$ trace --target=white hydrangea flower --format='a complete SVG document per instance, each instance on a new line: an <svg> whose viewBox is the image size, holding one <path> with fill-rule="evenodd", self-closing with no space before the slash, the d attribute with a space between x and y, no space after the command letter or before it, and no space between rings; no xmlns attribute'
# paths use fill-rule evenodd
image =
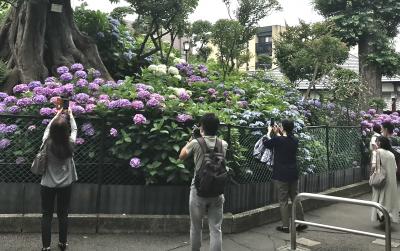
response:
<svg viewBox="0 0 400 251"><path fill-rule="evenodd" d="M184 63L187 62L183 59L179 58L175 58L173 62L175 65Z"/></svg>
<svg viewBox="0 0 400 251"><path fill-rule="evenodd" d="M157 70L157 66L153 64L151 64L148 68L150 71L155 72Z"/></svg>
<svg viewBox="0 0 400 251"><path fill-rule="evenodd" d="M179 70L175 67L172 66L168 68L168 73L172 75L179 75Z"/></svg>
<svg viewBox="0 0 400 251"><path fill-rule="evenodd" d="M174 78L178 79L180 82L182 79L183 78L179 75L174 75Z"/></svg>
<svg viewBox="0 0 400 251"><path fill-rule="evenodd" d="M170 56L171 59L173 59L177 56L173 53L171 53Z"/></svg>
<svg viewBox="0 0 400 251"><path fill-rule="evenodd" d="M167 71L167 66L163 64L160 64L156 67L159 67L157 68L165 71Z"/></svg>

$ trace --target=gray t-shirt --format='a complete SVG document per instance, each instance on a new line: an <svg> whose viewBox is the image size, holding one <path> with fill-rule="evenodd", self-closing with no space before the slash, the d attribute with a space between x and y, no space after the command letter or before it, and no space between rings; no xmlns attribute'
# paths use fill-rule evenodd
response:
<svg viewBox="0 0 400 251"><path fill-rule="evenodd" d="M78 179L73 157L62 160L58 159L49 149L47 149L48 157L48 163L46 171L41 180L41 185L44 186L53 188L58 187L64 187L70 185ZM70 119L71 129L70 142L74 145L76 140L77 134L77 128L76 123L73 116L71 114ZM52 123L56 118L55 116L48 125L45 131L43 138L43 144L49 136L50 128Z"/></svg>
<svg viewBox="0 0 400 251"><path fill-rule="evenodd" d="M193 155L194 156L195 170L196 172L201 166L203 161L203 157L201 148L197 140L193 139L186 147L187 152L189 156L189 157ZM203 137L209 149L212 150L214 149L216 142L216 136L205 136ZM222 140L223 150L224 155L226 155L227 147L228 149L228 144L226 141ZM193 177L192 185L193 185L194 179Z"/></svg>

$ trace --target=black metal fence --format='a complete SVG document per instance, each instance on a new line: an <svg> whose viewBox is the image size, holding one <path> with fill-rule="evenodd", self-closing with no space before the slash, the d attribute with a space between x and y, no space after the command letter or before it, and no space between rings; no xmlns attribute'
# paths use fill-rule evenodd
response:
<svg viewBox="0 0 400 251"><path fill-rule="evenodd" d="M74 156L79 179L78 183L125 185L140 185L144 183L140 176L134 175L128 163L113 158L107 150L116 142L109 136L109 128L105 126L107 121L97 118L77 119L78 127L78 136L82 144L78 146ZM361 165L361 133L359 127L339 127L316 126L305 128L300 134L299 165L302 174L315 174L345 169ZM3 139L12 138L8 146L0 151L0 182L11 183L35 183L39 181L39 177L34 175L30 172L30 165L41 144L46 120L40 117L24 116L0 115L0 126L9 126L0 130L0 148L6 144ZM269 166L252 157L255 144L265 132L265 128L254 128L225 125L221 129L221 136L228 142L229 146L227 157L229 165L234 171L234 179L241 184L267 182L271 180L272 170ZM83 136L82 125L89 122L97 133L92 136Z"/></svg>
<svg viewBox="0 0 400 251"><path fill-rule="evenodd" d="M109 150L117 141L109 135L110 127L117 123L124 125L125 121L106 120L98 118L77 118L79 144L74 155L79 181L75 186L71 202L71 213L86 214L97 213L156 214L188 214L188 206L189 186L162 184L155 186L144 186L144 177L134 172L127 162L113 157ZM46 121L43 117L0 115L0 213L40 213L40 205L37 201L40 196L40 188L37 184L41 178L30 173L30 165L41 143ZM300 192L321 192L333 187L338 187L362 181L364 172L361 163L361 133L358 127L334 127L320 126L306 128L300 133L299 166L302 174L299 187ZM224 208L225 212L238 213L277 202L276 192L271 180L272 170L269 166L253 158L253 149L255 144L265 132L265 128L254 128L225 125L221 127L220 134L229 144L227 157L229 166L234 170L234 178L237 183L228 186L225 193L226 201ZM82 133L82 126L90 122L96 134ZM5 139L11 139L10 143Z"/></svg>

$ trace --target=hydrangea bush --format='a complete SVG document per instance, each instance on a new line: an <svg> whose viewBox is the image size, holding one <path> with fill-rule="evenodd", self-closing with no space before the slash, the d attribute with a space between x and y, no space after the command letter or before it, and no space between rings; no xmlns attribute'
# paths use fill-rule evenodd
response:
<svg viewBox="0 0 400 251"><path fill-rule="evenodd" d="M151 65L143 71L141 78L128 78L115 82L102 79L100 73L94 69L85 69L82 64L77 63L70 66L62 66L57 69L58 76L49 77L42 82L38 81L16 85L13 90L13 94L0 93L0 114L25 114L43 116L42 124L28 124L23 129L0 122L0 149L5 151L20 140L24 140L21 134L36 132L39 138L49 120L56 112L54 104L59 96L70 98L70 108L79 120L79 133L76 143L78 148L86 146L104 132L109 153L105 161L130 168L134 174L143 175L147 184L184 183L189 181L191 172L182 162L177 159L180 149L189 138L192 125L206 112L215 112L220 118L222 123L252 128L251 135L255 141L264 133L270 118L280 119L288 117L294 119L297 133L302 143L301 151L303 171L311 173L315 171L312 165L314 156L310 153L316 146L315 139L311 139L309 134L300 133L305 124L303 107L299 105L300 94L293 91L293 87L285 83L276 81L263 74L250 76L241 74L235 75L222 82L218 72L209 70L205 65L190 65L177 58L175 66ZM233 159L229 166L237 172L243 171L239 161L249 154L252 147L245 149L239 142L239 128L233 128L231 132ZM104 128L87 118L93 116L104 118L107 122ZM24 149L12 154L21 164ZM97 153L89 147L87 155L92 159ZM226 128L222 127L222 136L227 139Z"/></svg>

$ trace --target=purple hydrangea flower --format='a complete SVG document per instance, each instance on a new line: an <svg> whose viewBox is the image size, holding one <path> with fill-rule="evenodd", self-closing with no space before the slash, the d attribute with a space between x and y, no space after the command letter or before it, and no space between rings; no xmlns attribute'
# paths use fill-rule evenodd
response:
<svg viewBox="0 0 400 251"><path fill-rule="evenodd" d="M137 83L139 84L135 84L135 86L137 91L144 90L145 90L149 91L153 89L151 86L141 83Z"/></svg>
<svg viewBox="0 0 400 251"><path fill-rule="evenodd" d="M21 157L17 157L16 161L14 162L18 165L23 164L25 162L25 158Z"/></svg>
<svg viewBox="0 0 400 251"><path fill-rule="evenodd" d="M199 97L197 100L202 103L203 102L205 101L205 98L203 97Z"/></svg>
<svg viewBox="0 0 400 251"><path fill-rule="evenodd" d="M97 70L94 70L93 75L94 78L98 78L101 77L101 72Z"/></svg>
<svg viewBox="0 0 400 251"><path fill-rule="evenodd" d="M12 106L7 108L7 112L11 113L12 114L16 114L20 112L21 112L21 108L17 106L13 105L15 106Z"/></svg>
<svg viewBox="0 0 400 251"><path fill-rule="evenodd" d="M59 87L63 86L61 85L63 84L53 81L55 82L45 82L44 87L50 88L51 89Z"/></svg>
<svg viewBox="0 0 400 251"><path fill-rule="evenodd" d="M110 103L110 101L108 100L100 100L99 99L98 104L100 104L104 105L108 107Z"/></svg>
<svg viewBox="0 0 400 251"><path fill-rule="evenodd" d="M8 98L8 94L3 92L0 92L0 100L3 101L7 96Z"/></svg>
<svg viewBox="0 0 400 251"><path fill-rule="evenodd" d="M35 87L33 91L35 93L33 94L40 95L46 95L46 93L45 88L41 87Z"/></svg>
<svg viewBox="0 0 400 251"><path fill-rule="evenodd" d="M178 92L178 96L181 101L185 101L184 102L189 100L190 98L190 96L186 91L182 90Z"/></svg>
<svg viewBox="0 0 400 251"><path fill-rule="evenodd" d="M369 109L368 112L370 115L375 115L376 114L376 110L374 109Z"/></svg>
<svg viewBox="0 0 400 251"><path fill-rule="evenodd" d="M135 157L131 159L130 162L130 166L133 168L139 168L141 164L141 160L138 158Z"/></svg>
<svg viewBox="0 0 400 251"><path fill-rule="evenodd" d="M68 73L65 73L60 76L60 80L64 82L69 82L73 79L73 75L72 74L67 72Z"/></svg>
<svg viewBox="0 0 400 251"><path fill-rule="evenodd" d="M82 125L81 129L83 133L87 136L92 136L96 133L95 132L93 125L90 123L86 123Z"/></svg>
<svg viewBox="0 0 400 251"><path fill-rule="evenodd" d="M9 145L10 147L11 141L9 139L1 139L0 142L0 148L1 150L6 149Z"/></svg>
<svg viewBox="0 0 400 251"><path fill-rule="evenodd" d="M79 70L80 71L76 71L74 75L76 78L86 79L87 77L87 73L85 71Z"/></svg>
<svg viewBox="0 0 400 251"><path fill-rule="evenodd" d="M6 111L7 106L3 103L1 101L0 104L0 114L7 112Z"/></svg>
<svg viewBox="0 0 400 251"><path fill-rule="evenodd" d="M125 99L117 99L119 100L112 101L109 103L108 108L111 109L128 108L130 108L132 104L131 103L129 100Z"/></svg>
<svg viewBox="0 0 400 251"><path fill-rule="evenodd" d="M13 91L14 94L17 94L27 92L29 91L29 89L28 85L24 84L21 84L14 86Z"/></svg>
<svg viewBox="0 0 400 251"><path fill-rule="evenodd" d="M94 91L98 91L100 87L98 84L94 83L89 83L89 90Z"/></svg>
<svg viewBox="0 0 400 251"><path fill-rule="evenodd" d="M6 134L6 130L7 126L6 124L0 124L0 134Z"/></svg>
<svg viewBox="0 0 400 251"><path fill-rule="evenodd" d="M136 126L137 125L141 125L146 123L147 121L147 119L141 114L136 114L133 118L133 120Z"/></svg>
<svg viewBox="0 0 400 251"><path fill-rule="evenodd" d="M151 95L149 91L145 90L139 90L137 94L137 97L142 100L145 100L151 97L149 96Z"/></svg>
<svg viewBox="0 0 400 251"><path fill-rule="evenodd" d="M225 96L223 97L228 97L229 95L229 91L224 91L223 95Z"/></svg>
<svg viewBox="0 0 400 251"><path fill-rule="evenodd" d="M41 108L39 112L40 114L40 115L44 116L48 116L55 115L56 113L56 111L54 109L46 107L42 108Z"/></svg>
<svg viewBox="0 0 400 251"><path fill-rule="evenodd" d="M69 84L71 83L64 85L62 88L64 94L72 94L74 92L74 88L73 84Z"/></svg>
<svg viewBox="0 0 400 251"><path fill-rule="evenodd" d="M57 73L60 75L64 74L69 72L69 70L67 66L62 66L57 68Z"/></svg>
<svg viewBox="0 0 400 251"><path fill-rule="evenodd" d="M213 88L209 88L207 91L209 95L214 95L216 92L217 91Z"/></svg>
<svg viewBox="0 0 400 251"><path fill-rule="evenodd" d="M18 100L16 104L21 107L25 107L29 106L33 104L33 102L31 98L22 98Z"/></svg>
<svg viewBox="0 0 400 251"><path fill-rule="evenodd" d="M88 94L84 93L79 93L75 95L74 95L73 99L77 102L81 104L83 104L87 102L89 100L90 96Z"/></svg>
<svg viewBox="0 0 400 251"><path fill-rule="evenodd" d="M18 126L14 124L7 126L4 128L4 132L7 134L11 134L15 132L18 128Z"/></svg>
<svg viewBox="0 0 400 251"><path fill-rule="evenodd" d="M248 102L246 101L238 101L238 103L239 107L244 108L248 107Z"/></svg>
<svg viewBox="0 0 400 251"><path fill-rule="evenodd" d="M28 127L28 131L32 131L36 130L36 126L35 125L31 125Z"/></svg>
<svg viewBox="0 0 400 251"><path fill-rule="evenodd" d="M94 79L93 83L94 83L100 86L104 84L105 81L103 80L105 79L97 78L95 79Z"/></svg>
<svg viewBox="0 0 400 251"><path fill-rule="evenodd" d="M48 82L55 82L58 80L54 77L48 77L45 79L45 83Z"/></svg>
<svg viewBox="0 0 400 251"><path fill-rule="evenodd" d="M146 106L153 108L159 107L160 103L157 99L153 98L152 98L148 100L146 104Z"/></svg>
<svg viewBox="0 0 400 251"><path fill-rule="evenodd" d="M78 145L83 145L85 142L86 141L82 138L76 138L75 144Z"/></svg>
<svg viewBox="0 0 400 251"><path fill-rule="evenodd" d="M111 98L109 96L105 94L101 94L100 96L99 94L99 100L108 100Z"/></svg>
<svg viewBox="0 0 400 251"><path fill-rule="evenodd" d="M86 113L92 113L96 107L96 105L94 104L87 104L85 108Z"/></svg>
<svg viewBox="0 0 400 251"><path fill-rule="evenodd" d="M159 101L160 102L164 102L165 100L165 98L161 95L157 93L154 93L150 95L150 99L154 98L155 99Z"/></svg>
<svg viewBox="0 0 400 251"><path fill-rule="evenodd" d="M193 119L191 115L185 114L178 114L176 118L177 121L180 122L184 123Z"/></svg>
<svg viewBox="0 0 400 251"><path fill-rule="evenodd" d="M110 135L113 137L117 137L118 136L118 132L115 128L111 128L110 131Z"/></svg>
<svg viewBox="0 0 400 251"><path fill-rule="evenodd" d="M32 90L37 87L41 87L42 85L40 81L33 81L29 83L28 86L29 90Z"/></svg>
<svg viewBox="0 0 400 251"><path fill-rule="evenodd" d="M76 64L71 65L71 71L80 71L84 70L84 66L83 65L79 63L74 63Z"/></svg>
<svg viewBox="0 0 400 251"><path fill-rule="evenodd" d="M48 90L52 93L48 96L59 96L64 93L64 89L65 88L59 87L56 88Z"/></svg>
<svg viewBox="0 0 400 251"><path fill-rule="evenodd" d="M88 85L88 81L85 79L80 79L76 82L76 86L80 88L83 88L87 86Z"/></svg>
<svg viewBox="0 0 400 251"><path fill-rule="evenodd" d="M83 107L78 105L75 105L71 107L72 113L73 111L73 114L77 115L84 114L86 112L84 108Z"/></svg>
<svg viewBox="0 0 400 251"><path fill-rule="evenodd" d="M132 105L133 109L138 110L142 110L144 107L144 105L142 101L136 100L132 102Z"/></svg>
<svg viewBox="0 0 400 251"><path fill-rule="evenodd" d="M104 87L113 89L117 89L119 86L118 84L113 81L107 81L107 83L103 85Z"/></svg>

